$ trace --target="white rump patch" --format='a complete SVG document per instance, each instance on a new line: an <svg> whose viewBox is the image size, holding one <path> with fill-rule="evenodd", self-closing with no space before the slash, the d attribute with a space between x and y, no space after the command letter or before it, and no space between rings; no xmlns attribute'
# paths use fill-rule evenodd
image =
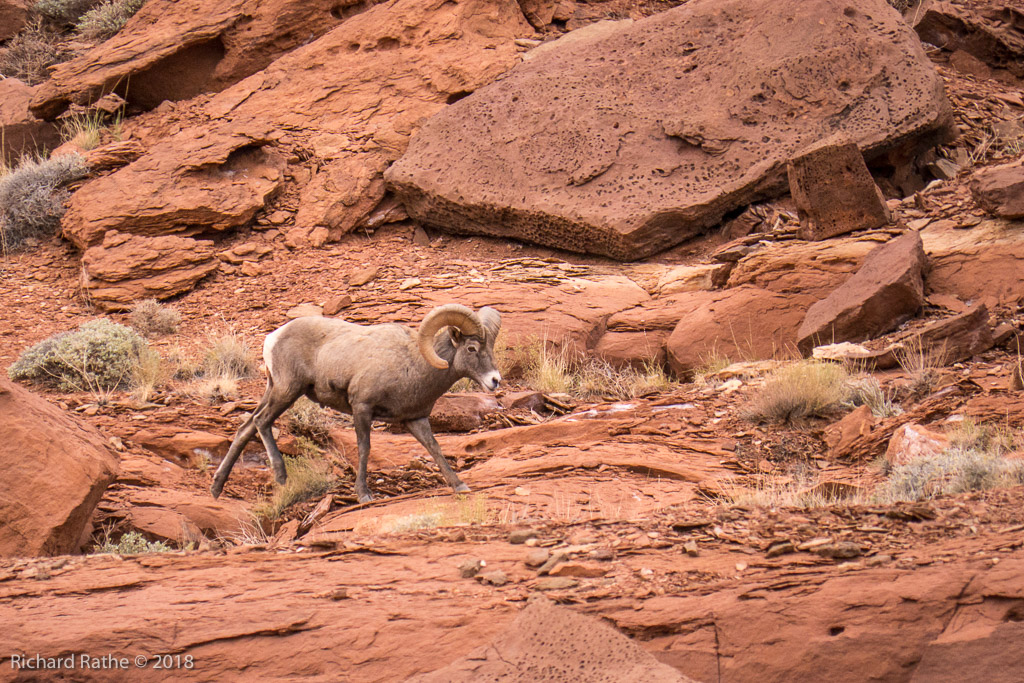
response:
<svg viewBox="0 0 1024 683"><path fill-rule="evenodd" d="M267 369L268 377L273 377L273 373L271 353L273 348L278 341L282 332L288 325L286 324L268 335L265 340L263 347L263 358Z"/></svg>

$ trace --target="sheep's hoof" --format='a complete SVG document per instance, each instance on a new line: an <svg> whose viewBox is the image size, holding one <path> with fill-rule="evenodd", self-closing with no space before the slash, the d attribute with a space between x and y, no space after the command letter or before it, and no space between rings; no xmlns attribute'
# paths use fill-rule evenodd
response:
<svg viewBox="0 0 1024 683"><path fill-rule="evenodd" d="M373 501L373 497L370 493L358 494L358 499L360 504L364 504L369 503Z"/></svg>
<svg viewBox="0 0 1024 683"><path fill-rule="evenodd" d="M222 485L215 484L211 486L210 491L213 498L216 499L218 498L222 491Z"/></svg>
<svg viewBox="0 0 1024 683"><path fill-rule="evenodd" d="M454 489L455 493L470 493L470 488L464 482Z"/></svg>

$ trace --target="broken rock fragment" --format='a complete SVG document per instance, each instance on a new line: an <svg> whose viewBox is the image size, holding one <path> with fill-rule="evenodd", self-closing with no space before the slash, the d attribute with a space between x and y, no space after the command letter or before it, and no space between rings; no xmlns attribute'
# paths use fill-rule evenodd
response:
<svg viewBox="0 0 1024 683"><path fill-rule="evenodd" d="M884 199L868 170L857 144L840 141L825 141L791 160L787 166L790 192L799 210L801 222L799 237L809 240L820 240L861 229L878 228L890 222L890 215Z"/></svg>

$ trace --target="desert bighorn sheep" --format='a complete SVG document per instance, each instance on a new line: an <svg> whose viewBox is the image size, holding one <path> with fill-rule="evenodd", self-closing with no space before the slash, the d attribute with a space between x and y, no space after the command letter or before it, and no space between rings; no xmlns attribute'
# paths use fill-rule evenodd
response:
<svg viewBox="0 0 1024 683"><path fill-rule="evenodd" d="M447 463L430 428L429 416L437 399L459 380L469 376L487 391L495 391L501 379L493 361L493 347L501 325L500 313L486 306L477 313L457 303L435 307L423 320L418 332L398 324L359 325L325 317L304 317L291 321L267 336L262 350L268 376L267 389L252 415L241 425L215 475L210 492L218 498L238 456L257 431L261 437L278 483L285 484L287 476L283 460L272 433L271 424L303 394L320 405L353 415L358 447L358 468L355 489L361 504L373 500L366 483L371 421L404 422L407 429L426 448L453 489L461 493L469 490Z"/></svg>

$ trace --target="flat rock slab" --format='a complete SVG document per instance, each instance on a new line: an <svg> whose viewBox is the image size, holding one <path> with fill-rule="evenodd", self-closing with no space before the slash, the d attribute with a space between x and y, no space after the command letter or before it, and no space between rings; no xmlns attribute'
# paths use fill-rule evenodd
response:
<svg viewBox="0 0 1024 683"><path fill-rule="evenodd" d="M29 110L29 102L35 89L14 78L0 79L0 145L0 160L12 166L24 155L29 155L46 148L53 148L60 144L60 134L55 124L37 119ZM2 9L0 10L0 26L4 25Z"/></svg>
<svg viewBox="0 0 1024 683"><path fill-rule="evenodd" d="M414 219L453 232L491 234L627 260L646 256L707 230L734 208L785 190L785 162L811 144L839 133L854 142L869 158L906 141L930 139L950 126L950 111L941 83L915 35L883 0L869 0L854 7L838 0L816 0L795 4L762 0L695 0L679 7L562 47L553 45L495 82L443 110L426 123L385 178Z"/></svg>
<svg viewBox="0 0 1024 683"><path fill-rule="evenodd" d="M867 340L892 330L917 312L924 302L923 285L923 274L927 261L920 235L915 232L909 232L880 246L869 253L862 266L850 279L808 310L798 332L798 348L807 356L816 345L848 341L854 342Z"/></svg>

